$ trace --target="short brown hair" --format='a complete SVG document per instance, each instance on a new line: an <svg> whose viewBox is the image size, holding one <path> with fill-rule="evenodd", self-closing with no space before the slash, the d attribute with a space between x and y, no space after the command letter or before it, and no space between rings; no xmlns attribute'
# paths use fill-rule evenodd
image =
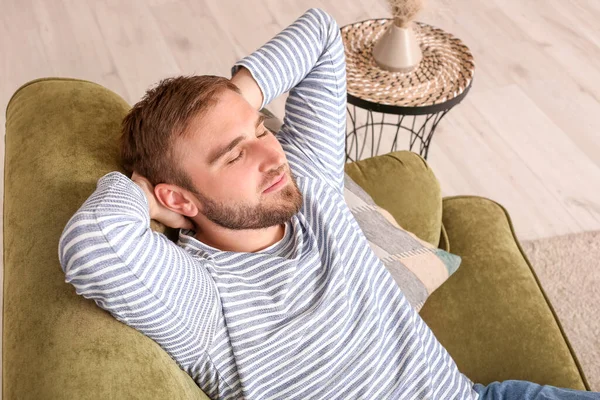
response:
<svg viewBox="0 0 600 400"><path fill-rule="evenodd" d="M211 75L181 76L162 79L157 86L148 90L140 101L134 105L122 122L122 129L120 141L121 159L125 171L130 174L134 171L145 177L154 185L161 183L175 184L185 189L196 192L191 180L174 158L174 145L176 139L185 137L190 122L195 118L201 117L216 104L219 94L228 89L240 93L239 88L227 78Z"/></svg>

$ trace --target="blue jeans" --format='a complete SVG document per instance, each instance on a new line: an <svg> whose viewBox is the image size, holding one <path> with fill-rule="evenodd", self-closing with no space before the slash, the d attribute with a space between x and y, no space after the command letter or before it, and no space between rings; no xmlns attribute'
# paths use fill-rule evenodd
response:
<svg viewBox="0 0 600 400"><path fill-rule="evenodd" d="M481 400L489 399L492 400L589 400L600 400L600 393L596 392L590 392L559 388L552 386L542 386L531 382L515 380L510 380L501 382L494 382L486 386L479 384L474 384L474 389L480 396Z"/></svg>

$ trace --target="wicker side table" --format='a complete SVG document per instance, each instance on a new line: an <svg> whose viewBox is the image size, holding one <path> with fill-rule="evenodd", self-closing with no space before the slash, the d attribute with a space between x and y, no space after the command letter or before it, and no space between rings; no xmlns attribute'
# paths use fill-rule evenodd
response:
<svg viewBox="0 0 600 400"><path fill-rule="evenodd" d="M361 21L341 27L341 34L345 49L347 72L348 112L350 120L346 138L346 161L354 161L378 154L385 127L394 135L390 149L384 152L397 150L401 132L410 132L409 147L411 152L418 138L420 143L419 154L427 159L429 146L437 125L447 112L465 97L471 86L475 68L471 52L459 39L440 29L423 23L414 23L414 30L423 54L420 64L413 70L407 73L386 71L377 65L371 52L375 43L393 21L386 18ZM366 121L360 123L357 108L366 111ZM370 141L371 154L364 154L365 146ZM380 113L381 117L376 119L375 113Z"/></svg>

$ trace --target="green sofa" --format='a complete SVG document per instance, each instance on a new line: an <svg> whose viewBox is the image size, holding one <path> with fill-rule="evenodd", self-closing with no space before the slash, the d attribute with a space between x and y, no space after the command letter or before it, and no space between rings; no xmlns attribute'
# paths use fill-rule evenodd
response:
<svg viewBox="0 0 600 400"><path fill-rule="evenodd" d="M98 178L112 170L121 170L116 143L121 120L130 107L122 98L98 84L75 79L49 78L29 82L17 90L7 107L4 216L3 392L5 400L22 399L202 399L207 398L196 385L156 343L133 329L119 322L92 301L76 295L73 287L66 283L57 256L58 239L67 221L93 191ZM516 379L578 389L590 389L552 308L518 243L507 211L493 200L473 196L441 197L439 184L427 163L415 153L400 151L347 165L347 173L371 195L378 204L389 210L401 225L426 241L463 257L458 271L430 297L422 310L421 315L467 376L479 383Z"/></svg>

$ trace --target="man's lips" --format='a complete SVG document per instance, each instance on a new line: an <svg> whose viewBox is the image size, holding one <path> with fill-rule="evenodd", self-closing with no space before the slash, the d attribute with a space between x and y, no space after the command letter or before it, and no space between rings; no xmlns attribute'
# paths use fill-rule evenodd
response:
<svg viewBox="0 0 600 400"><path fill-rule="evenodd" d="M286 176L285 171L283 173L275 178L268 184L267 189L264 190L263 193L268 193L277 189L282 185L284 184L286 180Z"/></svg>

